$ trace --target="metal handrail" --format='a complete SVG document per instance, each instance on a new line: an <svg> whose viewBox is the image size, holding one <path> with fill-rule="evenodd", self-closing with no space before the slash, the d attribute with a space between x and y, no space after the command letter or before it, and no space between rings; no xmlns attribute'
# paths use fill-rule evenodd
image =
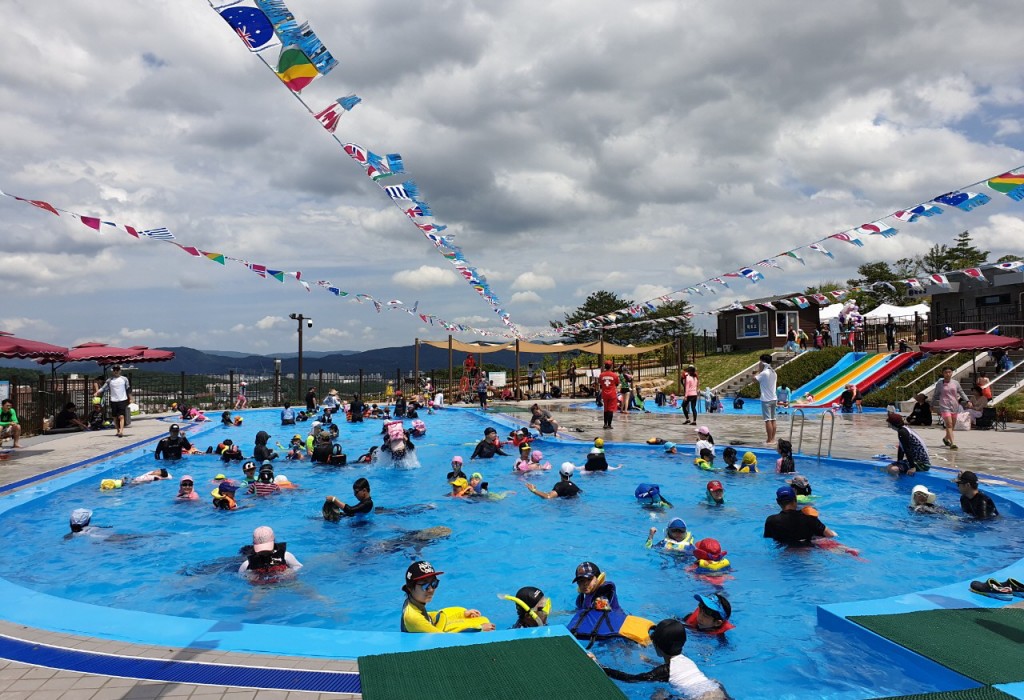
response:
<svg viewBox="0 0 1024 700"><path fill-rule="evenodd" d="M796 408L791 411L790 430L789 440L792 445L793 439L794 425L796 413L800 413L801 419L800 432L795 453L800 453L801 451L802 441L806 416L803 408ZM820 444L819 446L819 454L820 452Z"/></svg>
<svg viewBox="0 0 1024 700"><path fill-rule="evenodd" d="M826 456L831 458L831 451L833 440L835 424L835 413L830 410L823 412L820 420L819 441L817 456L820 460L821 454L821 449L823 438L824 423L826 415L831 417L830 438L828 449Z"/></svg>

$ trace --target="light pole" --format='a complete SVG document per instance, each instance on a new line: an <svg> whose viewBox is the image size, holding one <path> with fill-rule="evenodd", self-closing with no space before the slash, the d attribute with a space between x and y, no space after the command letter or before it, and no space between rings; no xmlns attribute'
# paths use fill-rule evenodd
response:
<svg viewBox="0 0 1024 700"><path fill-rule="evenodd" d="M298 339L298 354L297 389L296 406L303 403L302 383L303 381L303 329L304 325L309 328L313 328L313 318L304 317L302 314L290 313L289 318L297 321Z"/></svg>

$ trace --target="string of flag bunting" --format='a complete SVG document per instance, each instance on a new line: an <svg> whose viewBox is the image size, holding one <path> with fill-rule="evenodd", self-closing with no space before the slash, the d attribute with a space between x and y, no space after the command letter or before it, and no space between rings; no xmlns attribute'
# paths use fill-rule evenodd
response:
<svg viewBox="0 0 1024 700"><path fill-rule="evenodd" d="M956 190L948 192L911 207L899 210L868 223L835 233L748 265L658 297L575 323L536 333L531 337L569 335L583 331L609 326L622 317L638 318L655 310L663 304L678 300L679 295L715 295L723 288L729 288L729 280L744 278L755 284L765 278L762 270L783 270L780 260L793 260L805 265L801 251L815 252L832 260L836 257L824 244L835 241L863 248L865 238L870 240L874 237L889 238L896 236L899 231L894 224L912 224L923 219L941 215L946 208L969 212L990 202L989 194L971 189L982 185L1017 202L1024 202L1024 165L1003 173L989 177ZM965 270L951 271L901 280L910 289L921 290L930 284L948 288L949 284L948 275L960 273L968 277L982 277L979 267ZM891 286L884 281L869 286L831 292L833 298L838 299L852 291L878 285ZM795 306L810 303L803 296L777 300L785 306L789 301ZM1011 270L1019 269L1020 265L1018 261L993 266ZM832 303L823 295L813 295L812 300L820 304ZM726 309L738 308L736 303Z"/></svg>
<svg viewBox="0 0 1024 700"><path fill-rule="evenodd" d="M338 63L306 22L300 24L282 0L236 0L225 4L208 3L232 28L250 52L268 68L349 156L361 166L366 174L388 197L435 248L488 304L515 337L522 337L520 332L482 272L468 261L452 235L441 235L448 227L436 221L432 209L422 196L418 186L412 178L393 185L388 178L405 173L405 165L400 154L379 155L355 143L343 142L335 133L341 116L361 102L361 98L351 95L336 100L323 109L314 109L301 95L302 90L320 76L326 76ZM273 65L266 57L272 54L271 49L278 50L277 60Z"/></svg>
<svg viewBox="0 0 1024 700"><path fill-rule="evenodd" d="M39 210L48 212L59 217L64 216L74 219L92 230L102 233L109 229L122 231L136 239L144 239L172 244L194 258L205 258L224 267L228 261L238 263L264 279L272 279L282 283L289 278L295 279L308 293L312 286L304 279L301 271L289 271L251 262L245 259L180 243L174 234L167 228L144 229L70 211L40 199L32 199L19 196L0 190L0 195L25 203ZM411 307L398 299L383 301L365 293L354 293L343 290L327 280L318 280L315 285L340 298L350 297L361 304L369 302L379 314L384 309L404 311L430 325L438 325L450 332L471 332L482 336L509 337L507 333L500 333L463 324L448 321L438 316L421 312L416 301Z"/></svg>

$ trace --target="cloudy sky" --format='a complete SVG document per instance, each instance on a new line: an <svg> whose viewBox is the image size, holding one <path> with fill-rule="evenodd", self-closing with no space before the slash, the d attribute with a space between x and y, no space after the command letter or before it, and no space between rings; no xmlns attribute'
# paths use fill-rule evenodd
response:
<svg viewBox="0 0 1024 700"><path fill-rule="evenodd" d="M314 107L354 92L365 100L342 118L337 135L380 153L400 152L428 202L521 328L529 332L577 307L591 291L606 289L635 300L654 298L1024 164L1024 66L1014 53L1024 29L1019 3L877 0L822 2L536 0L423 2L293 0L288 7L314 28L341 65L302 91ZM202 0L55 3L9 0L0 74L0 189L74 211L144 228L168 227L180 242L332 281L343 289L406 302L449 320L501 331L494 313ZM89 341L268 352L294 351L296 311L315 318L305 344L310 350L365 349L447 336L412 316L258 277L241 266L191 258L167 243L135 240L113 228L101 233L7 198L0 198L0 230L4 244L0 328L63 345ZM992 204L965 215L946 213L859 248L833 241L834 261L808 255L806 268L791 260L754 287L742 280L714 300L693 299L697 311L852 276L858 264L921 253L967 228L992 256L1024 252L1024 206L991 191Z"/></svg>

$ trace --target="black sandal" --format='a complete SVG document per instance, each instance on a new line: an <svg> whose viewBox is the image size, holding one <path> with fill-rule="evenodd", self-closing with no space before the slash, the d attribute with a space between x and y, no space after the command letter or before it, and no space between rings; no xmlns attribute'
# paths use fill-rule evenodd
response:
<svg viewBox="0 0 1024 700"><path fill-rule="evenodd" d="M1024 583L1022 583L1016 579L1012 578L1009 578L1000 584L1002 586L1011 590L1014 596L1024 598Z"/></svg>
<svg viewBox="0 0 1024 700"><path fill-rule="evenodd" d="M971 581L970 586L971 592L1001 600L1013 600L1013 592L1011 588L1003 586L993 579L986 581Z"/></svg>

